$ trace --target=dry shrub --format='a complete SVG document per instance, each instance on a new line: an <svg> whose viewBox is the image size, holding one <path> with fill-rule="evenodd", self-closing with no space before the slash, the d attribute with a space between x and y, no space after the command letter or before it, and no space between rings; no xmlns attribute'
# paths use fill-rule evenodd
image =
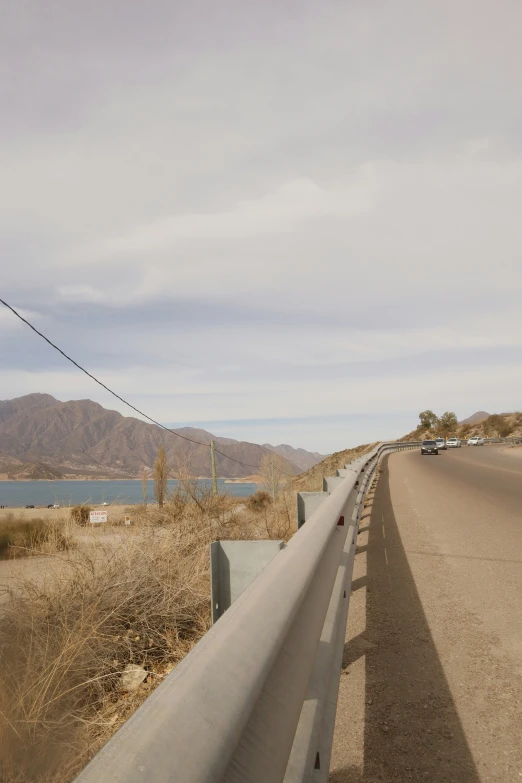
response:
<svg viewBox="0 0 522 783"><path fill-rule="evenodd" d="M52 521L45 521L40 518L34 518L28 521L23 518L16 519L12 514L7 518L0 521L0 560L39 554L48 554L69 549L72 545L71 536L66 526L59 522Z"/></svg>
<svg viewBox="0 0 522 783"><path fill-rule="evenodd" d="M274 502L268 493L261 490L250 496L245 504L253 525L257 529L263 529L263 537L275 540L288 540L296 529L295 495L288 486L277 495Z"/></svg>
<svg viewBox="0 0 522 783"><path fill-rule="evenodd" d="M250 511L259 512L263 512L269 507L272 502L272 500L267 491L259 490L248 497L246 505Z"/></svg>
<svg viewBox="0 0 522 783"><path fill-rule="evenodd" d="M64 783L74 776L208 629L210 622L209 542L225 538L267 538L261 520L227 498L199 492L192 486L175 492L161 510L148 506L134 527L98 540L96 534L84 545L56 560L53 573L46 572L45 580L18 580L0 620L0 780L5 783ZM121 674L129 663L141 665L150 675L134 695L121 693Z"/></svg>
<svg viewBox="0 0 522 783"><path fill-rule="evenodd" d="M89 506L83 505L77 505L71 509L70 515L72 520L77 524L81 525L85 525L89 522L91 509Z"/></svg>

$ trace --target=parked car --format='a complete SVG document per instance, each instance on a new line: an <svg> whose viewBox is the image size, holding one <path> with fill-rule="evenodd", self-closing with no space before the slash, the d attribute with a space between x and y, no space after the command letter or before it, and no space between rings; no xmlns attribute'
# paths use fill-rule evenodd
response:
<svg viewBox="0 0 522 783"><path fill-rule="evenodd" d="M435 441L439 450L446 450L446 440L443 438L436 438Z"/></svg>
<svg viewBox="0 0 522 783"><path fill-rule="evenodd" d="M26 505L25 508L28 509L33 509L36 507L33 505Z"/></svg>
<svg viewBox="0 0 522 783"><path fill-rule="evenodd" d="M421 445L421 455L426 454L433 454L438 455L438 449L435 440L424 440Z"/></svg>
<svg viewBox="0 0 522 783"><path fill-rule="evenodd" d="M470 446L480 446L484 445L484 439L480 437L476 436L471 438L467 441L467 445Z"/></svg>
<svg viewBox="0 0 522 783"><path fill-rule="evenodd" d="M461 447L461 440L455 437L454 437L447 439L446 444L447 448L457 448Z"/></svg>
<svg viewBox="0 0 522 783"><path fill-rule="evenodd" d="M54 509L59 509L60 507L60 505L55 503L52 507Z"/></svg>

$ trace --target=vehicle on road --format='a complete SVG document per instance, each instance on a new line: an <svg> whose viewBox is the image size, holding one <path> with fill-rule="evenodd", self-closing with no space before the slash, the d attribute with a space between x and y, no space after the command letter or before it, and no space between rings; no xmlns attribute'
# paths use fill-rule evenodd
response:
<svg viewBox="0 0 522 783"><path fill-rule="evenodd" d="M436 438L435 441L439 450L446 450L447 446L446 445L446 440L443 438Z"/></svg>
<svg viewBox="0 0 522 783"><path fill-rule="evenodd" d="M446 444L447 448L457 448L461 447L461 440L455 437L454 437L447 439Z"/></svg>
<svg viewBox="0 0 522 783"><path fill-rule="evenodd" d="M470 446L480 446L484 445L484 439L480 437L476 436L471 438L467 441L467 445Z"/></svg>
<svg viewBox="0 0 522 783"><path fill-rule="evenodd" d="M435 440L424 440L421 445L421 455L428 454L433 454L438 455L438 449Z"/></svg>

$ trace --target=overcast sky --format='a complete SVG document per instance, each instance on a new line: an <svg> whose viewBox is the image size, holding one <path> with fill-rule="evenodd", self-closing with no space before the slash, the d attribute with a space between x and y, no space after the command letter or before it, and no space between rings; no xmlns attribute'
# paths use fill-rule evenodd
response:
<svg viewBox="0 0 522 783"><path fill-rule="evenodd" d="M282 442L324 452L405 433L414 427L420 409L453 410L462 418L479 409L497 412L522 408L522 46L522 4L516 0L297 1L125 0L5 0L0 35L0 201L1 295L33 320L34 324L117 392L165 423L202 425L218 434L262 442ZM71 366L6 311L0 311L2 399L40 390L64 399L89 398L128 414L124 407Z"/></svg>

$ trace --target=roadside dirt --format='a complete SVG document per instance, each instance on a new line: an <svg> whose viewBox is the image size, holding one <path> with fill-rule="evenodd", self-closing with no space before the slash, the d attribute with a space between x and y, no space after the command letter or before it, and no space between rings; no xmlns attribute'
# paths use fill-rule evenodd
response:
<svg viewBox="0 0 522 783"><path fill-rule="evenodd" d="M443 465L448 471L435 474L435 463L406 452L384 462L381 476L361 522L338 706L330 780L339 783L422 781L441 783L505 783L522 779L522 745L520 737L522 693L520 607L518 576L521 572L522 522L518 528L518 541L513 519L507 519L503 530L501 509L492 519L494 505L475 488L452 484L452 464ZM509 539L500 548L497 539ZM445 492L452 500L444 503Z"/></svg>
<svg viewBox="0 0 522 783"><path fill-rule="evenodd" d="M65 505L59 509L43 508L28 509L17 507L8 507L0 510L0 521L11 516L20 521L30 521L33 519L42 519L46 521L59 520L65 520L69 518L71 509ZM130 505L110 505L106 507L93 504L90 508L101 510L107 510L109 520L118 520L122 519L128 509L132 512L134 506Z"/></svg>
<svg viewBox="0 0 522 783"><path fill-rule="evenodd" d="M518 445L514 446L506 447L502 449L502 453L510 456L515 458L522 459L522 445Z"/></svg>

